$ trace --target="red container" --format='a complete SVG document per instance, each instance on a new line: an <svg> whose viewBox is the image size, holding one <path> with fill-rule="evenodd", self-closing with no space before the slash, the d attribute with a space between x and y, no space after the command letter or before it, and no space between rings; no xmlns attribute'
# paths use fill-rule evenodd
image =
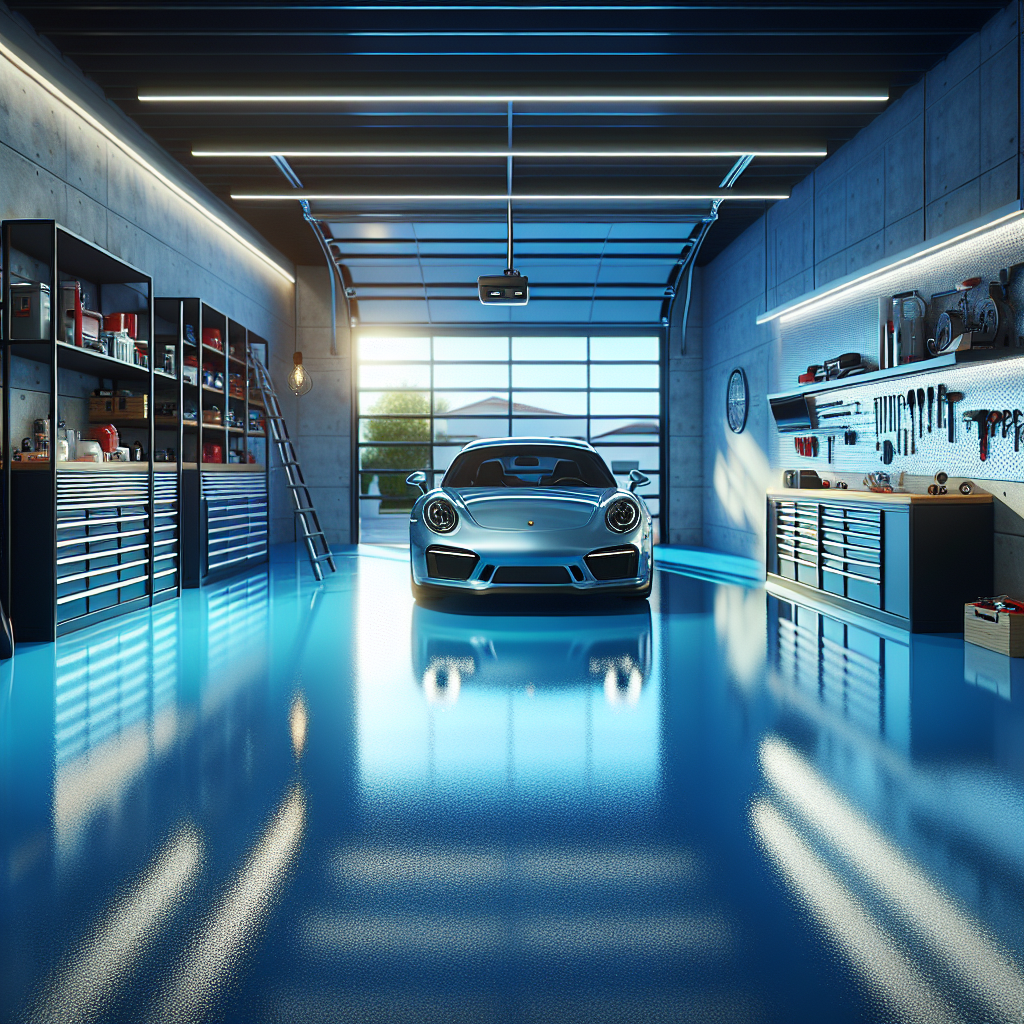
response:
<svg viewBox="0 0 1024 1024"><path fill-rule="evenodd" d="M103 452L108 454L113 452L119 447L119 436L116 427L111 423L92 426L90 432L92 439L98 441Z"/></svg>
<svg viewBox="0 0 1024 1024"><path fill-rule="evenodd" d="M223 342L220 330L216 328L204 327L202 331L202 343L207 346L223 351Z"/></svg>
<svg viewBox="0 0 1024 1024"><path fill-rule="evenodd" d="M131 339L135 340L138 336L138 318L136 313L115 313L105 315L103 319L103 329L112 333L126 332Z"/></svg>
<svg viewBox="0 0 1024 1024"><path fill-rule="evenodd" d="M203 447L203 454L202 461L205 463L221 463L223 460L223 449L221 445L210 442L204 442Z"/></svg>

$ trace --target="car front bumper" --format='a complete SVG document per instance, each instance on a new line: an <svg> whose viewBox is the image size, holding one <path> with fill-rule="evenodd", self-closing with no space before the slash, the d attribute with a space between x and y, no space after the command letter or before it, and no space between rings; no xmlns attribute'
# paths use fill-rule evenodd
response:
<svg viewBox="0 0 1024 1024"><path fill-rule="evenodd" d="M552 536L522 532L471 530L444 536L434 534L418 523L411 530L410 556L412 576L418 586L438 591L472 593L589 593L624 594L644 592L650 584L653 562L650 526L646 524L629 534L616 537L608 533L599 534L592 530L570 531ZM628 575L609 579L597 578L587 561L588 557L612 550L632 549L636 554L636 568ZM457 567L460 556L468 563L475 557L468 575L463 580L439 576L436 556L428 562L428 550L454 553L448 563ZM542 576L543 581L523 579L532 575Z"/></svg>

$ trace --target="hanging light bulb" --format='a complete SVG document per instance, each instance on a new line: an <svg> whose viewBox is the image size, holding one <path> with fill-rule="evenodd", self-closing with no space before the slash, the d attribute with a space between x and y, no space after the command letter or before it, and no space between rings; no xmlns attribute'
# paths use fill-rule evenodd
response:
<svg viewBox="0 0 1024 1024"><path fill-rule="evenodd" d="M293 356L294 366L288 377L288 387L297 396L305 395L311 390L312 384L311 377L302 364L302 352L296 351Z"/></svg>

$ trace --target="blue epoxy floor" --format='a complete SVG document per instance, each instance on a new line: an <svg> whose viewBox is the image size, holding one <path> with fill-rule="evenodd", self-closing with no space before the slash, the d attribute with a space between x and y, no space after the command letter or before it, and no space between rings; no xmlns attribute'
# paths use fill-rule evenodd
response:
<svg viewBox="0 0 1024 1024"><path fill-rule="evenodd" d="M653 602L580 609L560 601L483 609L413 607L402 561L349 555L322 588L290 563L48 646L26 647L2 667L1 1002L3 1020L602 1021L1021 1021L1024 1011L1024 682L1003 660L944 637L887 640L745 587L659 572Z"/></svg>

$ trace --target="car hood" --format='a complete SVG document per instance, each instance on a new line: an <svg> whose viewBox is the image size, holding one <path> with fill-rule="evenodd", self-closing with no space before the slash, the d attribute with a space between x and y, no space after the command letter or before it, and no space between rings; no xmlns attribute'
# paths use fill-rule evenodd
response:
<svg viewBox="0 0 1024 1024"><path fill-rule="evenodd" d="M451 489L452 494L457 496L476 524L485 529L539 532L582 528L590 522L602 500L613 490L600 488L475 488Z"/></svg>

